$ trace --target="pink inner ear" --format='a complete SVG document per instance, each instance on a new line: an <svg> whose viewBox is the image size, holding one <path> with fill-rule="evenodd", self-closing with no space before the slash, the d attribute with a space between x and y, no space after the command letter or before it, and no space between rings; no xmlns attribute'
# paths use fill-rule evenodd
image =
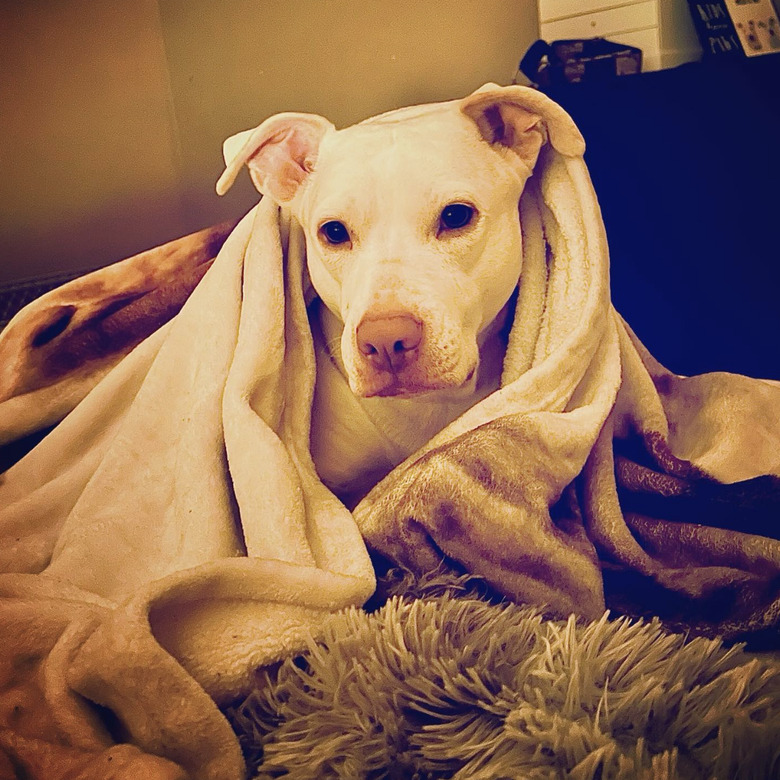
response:
<svg viewBox="0 0 780 780"><path fill-rule="evenodd" d="M282 202L290 200L311 170L311 161L316 155L319 136L311 127L290 125L281 128L266 140L251 157L247 163L256 186L262 191L267 190L276 199Z"/></svg>
<svg viewBox="0 0 780 780"><path fill-rule="evenodd" d="M488 106L484 111L482 115L483 124L480 128L483 134L490 143L501 143L505 145L511 145L511 141L507 142L507 126L502 115L500 104L494 104Z"/></svg>
<svg viewBox="0 0 780 780"><path fill-rule="evenodd" d="M523 135L540 123L541 119L539 115L525 109L511 102L499 100L475 107L467 112L476 123L483 137L490 143L513 148L525 141Z"/></svg>
<svg viewBox="0 0 780 780"><path fill-rule="evenodd" d="M491 107L497 110L500 117L502 132L502 137L496 140L506 146L513 147L525 141L525 134L534 129L542 119L537 115L511 103L504 103Z"/></svg>
<svg viewBox="0 0 780 780"><path fill-rule="evenodd" d="M544 140L541 116L511 102L498 100L471 109L466 111L476 123L482 135L489 143L503 146L514 151L530 170L535 166L539 151Z"/></svg>

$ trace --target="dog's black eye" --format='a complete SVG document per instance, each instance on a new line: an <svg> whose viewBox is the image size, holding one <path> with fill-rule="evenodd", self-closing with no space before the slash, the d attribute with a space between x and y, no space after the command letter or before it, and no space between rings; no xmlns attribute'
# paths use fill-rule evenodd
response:
<svg viewBox="0 0 780 780"><path fill-rule="evenodd" d="M346 227L342 222L336 220L332 220L323 224L319 230L329 244L333 245L337 245L345 243L350 240L349 232Z"/></svg>
<svg viewBox="0 0 780 780"><path fill-rule="evenodd" d="M473 207L463 203L453 203L446 206L442 211L440 217L441 228L445 230L453 230L465 227L471 222L475 211Z"/></svg>

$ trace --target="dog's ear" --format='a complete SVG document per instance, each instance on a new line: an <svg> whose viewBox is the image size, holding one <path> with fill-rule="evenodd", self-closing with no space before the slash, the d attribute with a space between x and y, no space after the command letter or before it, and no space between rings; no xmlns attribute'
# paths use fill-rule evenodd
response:
<svg viewBox="0 0 780 780"><path fill-rule="evenodd" d="M516 85L503 87L493 84L487 84L459 102L461 111L475 123L482 136L487 142L507 148L514 152L531 171L534 167L541 147L547 141L562 155L575 157L584 155L585 141L570 116L557 104L540 92L533 89Z"/></svg>
<svg viewBox="0 0 780 780"><path fill-rule="evenodd" d="M288 202L294 197L299 187L313 168L323 136L334 128L333 124L319 115L296 113L282 113L271 117L256 128L236 134L225 141L223 147L226 168L216 185L217 194L223 195L230 188L243 165L247 164L253 182L258 191L280 203Z"/></svg>

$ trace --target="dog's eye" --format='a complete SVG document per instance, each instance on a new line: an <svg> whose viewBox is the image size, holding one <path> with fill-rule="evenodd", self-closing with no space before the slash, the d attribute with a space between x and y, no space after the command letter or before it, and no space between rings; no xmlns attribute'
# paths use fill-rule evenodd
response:
<svg viewBox="0 0 780 780"><path fill-rule="evenodd" d="M440 217L441 230L453 230L465 227L471 222L475 211L473 207L463 203L453 203L446 206L442 211Z"/></svg>
<svg viewBox="0 0 780 780"><path fill-rule="evenodd" d="M349 232L346 227L342 222L336 220L332 220L323 224L320 228L321 233L329 244L333 245L337 245L345 243L350 240Z"/></svg>

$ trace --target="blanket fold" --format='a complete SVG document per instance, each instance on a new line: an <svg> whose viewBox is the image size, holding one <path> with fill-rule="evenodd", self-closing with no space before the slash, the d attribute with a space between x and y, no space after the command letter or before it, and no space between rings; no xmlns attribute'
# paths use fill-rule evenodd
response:
<svg viewBox="0 0 780 780"><path fill-rule="evenodd" d="M216 261L177 316L124 357L44 441L0 478L0 527L3 537L3 570L21 573L0 575L0 585L17 576L2 604L12 632L26 630L13 619L26 609L38 620L33 631L51 638L50 617L61 634L33 649L39 656L68 657L68 663L45 675L46 709L69 724L60 740L73 747L83 741L79 719L61 715L66 703L83 697L113 713L121 738L174 762L195 778L236 778L244 771L236 740L216 705L249 689L254 670L298 649L326 615L346 605L363 603L375 588L371 564L351 514L319 483L308 450L308 415L314 383L314 358L303 293L300 243L289 239L287 219L269 199L252 211L229 236ZM68 587L78 594L61 611L46 608Z"/></svg>
<svg viewBox="0 0 780 780"><path fill-rule="evenodd" d="M118 360L176 314L205 273L236 222L227 222L170 242L81 277L47 293L17 314L3 331L0 350L0 443L7 443L46 426L56 423L72 409Z"/></svg>
<svg viewBox="0 0 780 780"><path fill-rule="evenodd" d="M499 595L545 608L550 614L598 618L607 606L632 616L658 615L672 626L701 633L778 644L780 620L780 384L724 374L680 378L662 368L610 305L607 242L598 206L582 156L561 154L546 143L520 202L524 254L501 386L396 467L350 511L320 482L310 450L309 433L317 368L307 309L306 247L302 230L288 212L266 197L229 232L223 227L192 236L181 254L167 254L170 275L211 265L193 289L133 275L133 258L92 294L98 302L140 300L141 290L160 292L156 312L125 331L63 370L49 368L31 344L69 339L82 320L65 287L54 297L31 304L1 336L0 432L6 442L60 422L40 444L0 476L0 632L11 639L0 651L0 742L10 764L46 780L57 756L69 755L68 777L96 778L123 748L115 777L238 780L245 769L237 740L218 708L251 688L254 670L300 651L333 611L363 604L376 585L367 547L417 572L448 563L482 577Z"/></svg>
<svg viewBox="0 0 780 780"><path fill-rule="evenodd" d="M355 516L368 544L388 557L420 570L443 553L481 576L510 598L548 606L552 611L565 614L576 611L593 618L604 612L604 597L597 558L580 522L570 516L552 519L550 509L581 470L615 399L620 381L617 332L609 311L608 268L606 243L597 206L582 161L567 159L548 150L520 203L525 254L514 324L505 361L502 389L466 413L377 486L356 509ZM557 261L548 265L550 252Z"/></svg>

